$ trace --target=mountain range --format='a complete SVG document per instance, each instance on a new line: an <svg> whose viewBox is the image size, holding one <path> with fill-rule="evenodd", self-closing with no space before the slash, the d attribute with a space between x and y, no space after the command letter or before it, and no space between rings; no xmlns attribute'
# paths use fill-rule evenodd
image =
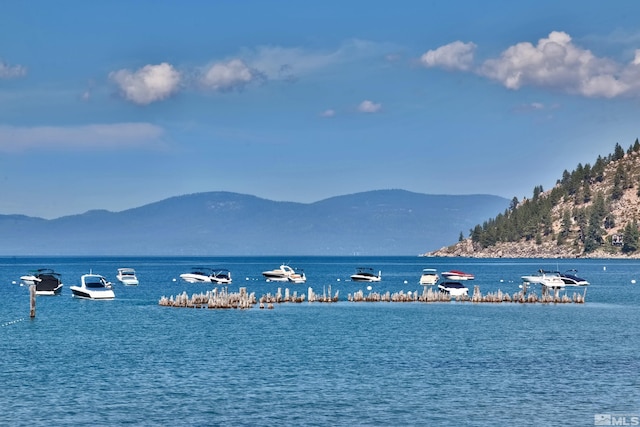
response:
<svg viewBox="0 0 640 427"><path fill-rule="evenodd" d="M21 215L0 215L0 256L73 255L124 256L128 255L171 256L348 255L416 255L457 241L461 233L467 234L473 226L505 210L509 204L509 199L491 195L429 195L400 190L378 190L334 197L311 203L281 202L230 192L209 192L178 196L124 211L93 210L82 214L46 219Z"/></svg>

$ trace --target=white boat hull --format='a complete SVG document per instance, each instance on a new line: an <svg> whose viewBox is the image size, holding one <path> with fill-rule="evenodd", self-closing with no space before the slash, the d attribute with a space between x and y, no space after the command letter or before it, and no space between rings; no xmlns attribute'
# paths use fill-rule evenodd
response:
<svg viewBox="0 0 640 427"><path fill-rule="evenodd" d="M181 274L180 277L185 281L189 283L211 283L212 281L210 276L198 275L190 273L184 273L186 274Z"/></svg>
<svg viewBox="0 0 640 427"><path fill-rule="evenodd" d="M351 280L355 282L378 282L382 279L381 278L377 276L369 276L355 275L351 275Z"/></svg>
<svg viewBox="0 0 640 427"><path fill-rule="evenodd" d="M468 288L464 287L454 287L448 286L445 284L441 284L437 286L441 291L445 293L454 297L461 296L467 296L468 294Z"/></svg>
<svg viewBox="0 0 640 427"><path fill-rule="evenodd" d="M306 279L304 273L298 273L291 267L283 263L279 268L273 270L265 271L262 274L267 282L282 282L305 283Z"/></svg>
<svg viewBox="0 0 640 427"><path fill-rule="evenodd" d="M96 300L107 300L114 299L115 297L114 291L110 289L91 291L78 286L70 286L70 290L72 291L72 296L76 298Z"/></svg>

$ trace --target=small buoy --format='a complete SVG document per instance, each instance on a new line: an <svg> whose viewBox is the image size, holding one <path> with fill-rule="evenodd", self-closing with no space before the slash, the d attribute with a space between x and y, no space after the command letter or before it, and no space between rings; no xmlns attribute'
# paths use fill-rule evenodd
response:
<svg viewBox="0 0 640 427"><path fill-rule="evenodd" d="M404 280L404 284L407 284L409 282L406 280Z"/></svg>
<svg viewBox="0 0 640 427"><path fill-rule="evenodd" d="M337 281L340 282L341 280L342 279L338 278Z"/></svg>
<svg viewBox="0 0 640 427"><path fill-rule="evenodd" d="M522 289L522 285L519 285L519 288Z"/></svg>
<svg viewBox="0 0 640 427"><path fill-rule="evenodd" d="M371 291L372 289L373 288L369 285L368 287L367 285L367 290Z"/></svg>
<svg viewBox="0 0 640 427"><path fill-rule="evenodd" d="M606 266L603 266L603 271L606 271Z"/></svg>
<svg viewBox="0 0 640 427"><path fill-rule="evenodd" d="M634 280L633 278L631 281L632 284L635 284L636 282L635 278Z"/></svg>
<svg viewBox="0 0 640 427"><path fill-rule="evenodd" d="M500 279L500 283L503 283L504 281L504 279Z"/></svg>
<svg viewBox="0 0 640 427"><path fill-rule="evenodd" d="M12 284L16 284L17 282L16 281L12 281Z"/></svg>
<svg viewBox="0 0 640 427"><path fill-rule="evenodd" d="M249 277L246 277L245 280L248 281L250 280Z"/></svg>
<svg viewBox="0 0 640 427"><path fill-rule="evenodd" d="M175 282L176 282L176 278L173 278L172 281Z"/></svg>

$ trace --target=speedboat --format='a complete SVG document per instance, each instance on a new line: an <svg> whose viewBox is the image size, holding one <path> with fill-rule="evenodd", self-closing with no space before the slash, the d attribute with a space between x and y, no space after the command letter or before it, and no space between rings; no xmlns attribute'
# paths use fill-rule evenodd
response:
<svg viewBox="0 0 640 427"><path fill-rule="evenodd" d="M228 284L232 282L231 273L229 270L221 268L216 269L204 267L197 267L192 269L189 273L184 273L179 276L188 283L211 283Z"/></svg>
<svg viewBox="0 0 640 427"><path fill-rule="evenodd" d="M419 283L422 285L434 285L438 282L439 278L439 276L436 269L428 268L424 268L421 275Z"/></svg>
<svg viewBox="0 0 640 427"><path fill-rule="evenodd" d="M32 271L32 274L26 275L20 277L22 285L25 286L35 285L36 289L36 295L56 295L61 292L63 285L60 274L55 272L53 269L45 268Z"/></svg>
<svg viewBox="0 0 640 427"><path fill-rule="evenodd" d="M379 282L381 279L381 272L379 271L377 275L373 272L373 268L367 267L358 267L355 274L351 275L350 277L352 281L361 282Z"/></svg>
<svg viewBox="0 0 640 427"><path fill-rule="evenodd" d="M289 281L292 276L299 280L304 277L304 273L301 275L297 273L293 268L285 264L281 264L278 268L271 270L262 272L262 274L268 282L269 281L284 282ZM293 282L296 283L304 283L304 281L300 282ZM296 277L296 275L299 276L301 277ZM306 282L306 277L304 279Z"/></svg>
<svg viewBox="0 0 640 427"><path fill-rule="evenodd" d="M136 276L135 270L132 268L119 268L116 276L119 281L125 285L138 285L139 282Z"/></svg>
<svg viewBox="0 0 640 427"><path fill-rule="evenodd" d="M539 284L548 288L557 289L564 288L566 285L559 272L555 271L548 271L540 269L536 274L530 275L520 276L523 282L531 284Z"/></svg>
<svg viewBox="0 0 640 427"><path fill-rule="evenodd" d="M72 291L72 296L76 298L98 300L107 300L114 299L115 295L110 282L109 282L102 276L97 274L89 273L81 276L81 282L80 286L70 286L70 290Z"/></svg>
<svg viewBox="0 0 640 427"><path fill-rule="evenodd" d="M444 281L438 284L438 288L444 293L453 296L464 296L468 295L468 288L464 285L459 282L453 281Z"/></svg>
<svg viewBox="0 0 640 427"><path fill-rule="evenodd" d="M467 280L474 280L475 276L474 275L470 273L466 273L458 270L449 270L451 271L442 272L441 274L445 279L454 281Z"/></svg>
<svg viewBox="0 0 640 427"><path fill-rule="evenodd" d="M585 279L577 276L577 270L571 269L563 273L559 273L560 277L567 286L586 286L590 283Z"/></svg>

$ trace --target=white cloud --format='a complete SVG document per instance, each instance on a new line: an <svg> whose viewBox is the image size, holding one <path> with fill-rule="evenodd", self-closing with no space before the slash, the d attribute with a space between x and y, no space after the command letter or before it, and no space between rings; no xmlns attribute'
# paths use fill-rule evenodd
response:
<svg viewBox="0 0 640 427"><path fill-rule="evenodd" d="M132 71L125 69L110 73L109 76L119 87L123 96L130 101L141 105L145 105L165 99L178 91L181 80L181 75L173 66L167 63L163 63L156 65L147 65L136 71Z"/></svg>
<svg viewBox="0 0 640 427"><path fill-rule="evenodd" d="M517 89L526 84L545 87L558 88L574 93L589 96L613 97L623 93L628 90L625 83L619 80L618 75L620 67L611 60L594 56L591 52L574 45L571 38L567 33L554 31L550 33L548 37L539 40L536 46L528 42L522 42L510 47L502 53L499 58L487 60L479 70L480 74L500 82L509 89Z"/></svg>
<svg viewBox="0 0 640 427"><path fill-rule="evenodd" d="M529 42L520 42L504 50L499 57L486 60L482 65L474 69L470 68L473 58L474 44L457 41L425 53L420 60L427 66L437 66L455 70L472 71L482 76L499 82L507 88L517 90L526 85L553 89L587 97L600 97L611 98L621 96L640 96L640 50L636 50L634 58L627 64L621 64L609 58L597 57L590 51L574 44L569 34L559 31L553 31L545 38L541 38L535 46Z"/></svg>
<svg viewBox="0 0 640 427"><path fill-rule="evenodd" d="M219 91L224 91L242 88L256 78L256 73L249 68L241 59L233 59L226 62L221 62L215 63L207 68L202 75L200 80L203 85L208 88Z"/></svg>
<svg viewBox="0 0 640 427"><path fill-rule="evenodd" d="M0 151L13 152L35 149L104 149L135 147L157 147L163 145L162 139L164 132L163 128L147 123L120 123L104 125L99 124L71 127L56 127L50 126L26 127L0 126Z"/></svg>
<svg viewBox="0 0 640 427"><path fill-rule="evenodd" d="M321 117L330 118L330 117L334 117L336 114L335 110L331 109L327 109L321 113Z"/></svg>
<svg viewBox="0 0 640 427"><path fill-rule="evenodd" d="M474 53L476 46L474 43L466 43L459 41L455 42L442 46L434 50L430 50L423 54L420 60L422 64L428 67L441 67L446 69L459 70L467 70L473 65Z"/></svg>
<svg viewBox="0 0 640 427"><path fill-rule="evenodd" d="M359 104L358 108L357 108L359 112L368 113L375 113L380 111L382 107L383 106L379 103L375 103L369 100L364 100Z"/></svg>
<svg viewBox="0 0 640 427"><path fill-rule="evenodd" d="M21 77L25 75L27 71L26 68L20 65L16 65L12 66L0 60L0 79L5 79Z"/></svg>

